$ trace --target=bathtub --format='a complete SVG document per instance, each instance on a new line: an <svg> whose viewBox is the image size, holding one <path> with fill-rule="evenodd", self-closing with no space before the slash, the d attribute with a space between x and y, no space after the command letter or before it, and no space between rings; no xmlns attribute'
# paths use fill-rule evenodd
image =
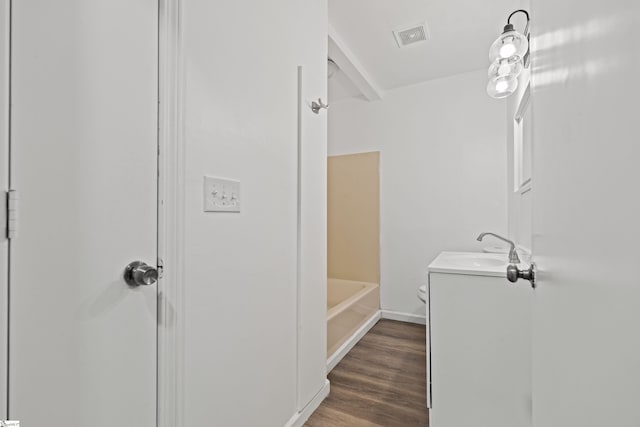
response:
<svg viewBox="0 0 640 427"><path fill-rule="evenodd" d="M379 284L329 278L327 293L327 358L331 359L341 346L354 337L358 331L373 317L379 314L380 307ZM353 346L358 338L354 338Z"/></svg>

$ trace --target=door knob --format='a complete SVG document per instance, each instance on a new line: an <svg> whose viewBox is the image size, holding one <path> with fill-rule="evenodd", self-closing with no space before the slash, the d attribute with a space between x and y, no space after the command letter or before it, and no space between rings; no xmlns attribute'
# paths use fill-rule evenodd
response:
<svg viewBox="0 0 640 427"><path fill-rule="evenodd" d="M521 279L528 280L531 284L532 288L535 288L536 276L536 268L535 263L531 263L528 269L520 269L517 264L509 264L507 268L507 278L510 282L514 283Z"/></svg>
<svg viewBox="0 0 640 427"><path fill-rule="evenodd" d="M124 272L124 281L130 286L151 285L157 282L158 276L158 272L157 268L148 265L141 261L134 261L127 265Z"/></svg>

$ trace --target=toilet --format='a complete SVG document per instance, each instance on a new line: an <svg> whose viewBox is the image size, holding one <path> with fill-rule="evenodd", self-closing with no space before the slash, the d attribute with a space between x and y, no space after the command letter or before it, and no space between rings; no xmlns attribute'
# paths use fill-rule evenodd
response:
<svg viewBox="0 0 640 427"><path fill-rule="evenodd" d="M421 286L418 289L417 295L420 300L424 303L426 303L427 291L427 286L426 284Z"/></svg>

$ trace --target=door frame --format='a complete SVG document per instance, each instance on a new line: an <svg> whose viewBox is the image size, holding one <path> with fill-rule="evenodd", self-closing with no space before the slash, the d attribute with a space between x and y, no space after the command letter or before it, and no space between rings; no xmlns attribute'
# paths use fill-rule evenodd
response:
<svg viewBox="0 0 640 427"><path fill-rule="evenodd" d="M157 375L157 427L183 427L184 414L183 393L184 327L184 231L185 225L184 180L184 83L182 21L182 0L159 0L158 45L158 150L158 256L163 266L163 273L158 282Z"/></svg>
<svg viewBox="0 0 640 427"><path fill-rule="evenodd" d="M8 403L8 355L9 309L8 300L9 294L8 281L9 242L7 238L6 193L10 188L9 179L10 175L9 164L10 150L9 146L10 122L10 60L11 56L10 47L11 25L11 0L0 0L0 98L1 102L0 111L0 196L2 200L0 210L0 222L2 226L2 233L0 237L0 420L7 419Z"/></svg>

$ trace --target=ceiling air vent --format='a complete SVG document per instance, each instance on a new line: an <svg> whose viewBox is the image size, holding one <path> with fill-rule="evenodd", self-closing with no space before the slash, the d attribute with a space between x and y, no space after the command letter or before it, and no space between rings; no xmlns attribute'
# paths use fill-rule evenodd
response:
<svg viewBox="0 0 640 427"><path fill-rule="evenodd" d="M415 26L407 27L393 31L396 41L399 47L402 48L407 46L424 42L428 40L428 33L427 29L426 24L420 24Z"/></svg>

